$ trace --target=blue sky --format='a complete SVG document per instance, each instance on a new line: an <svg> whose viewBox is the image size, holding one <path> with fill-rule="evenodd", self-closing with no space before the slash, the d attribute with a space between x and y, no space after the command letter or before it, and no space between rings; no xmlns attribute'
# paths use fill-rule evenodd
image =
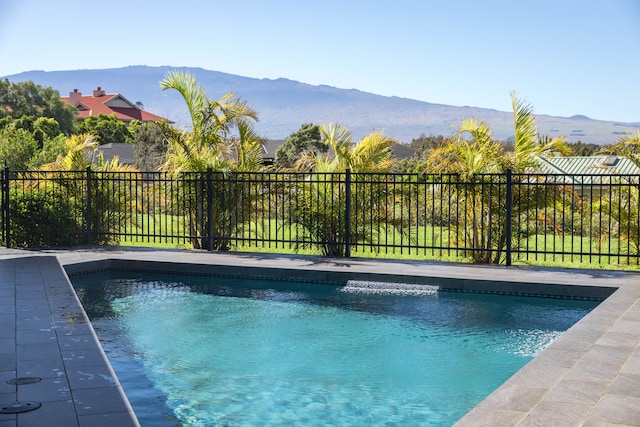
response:
<svg viewBox="0 0 640 427"><path fill-rule="evenodd" d="M133 65L195 67L258 78L285 78L316 85L320 84L444 104L510 110L509 94L513 89L532 104L536 113L563 116L582 114L597 119L640 123L640 0L538 0L534 1L460 0L397 0L391 1L367 0L245 0L241 1L195 0L166 1L114 0L107 2L80 0L0 0L0 77L36 69L46 71L111 68Z"/></svg>

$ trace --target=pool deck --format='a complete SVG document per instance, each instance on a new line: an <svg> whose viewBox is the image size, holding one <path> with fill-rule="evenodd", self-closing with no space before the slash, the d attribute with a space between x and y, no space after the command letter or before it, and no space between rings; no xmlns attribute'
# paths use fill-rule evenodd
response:
<svg viewBox="0 0 640 427"><path fill-rule="evenodd" d="M341 259L271 254L211 253L198 251L107 248L26 251L0 248L0 409L12 406L14 402L33 402L42 404L36 409L16 414L0 414L0 427L51 426L137 426L138 422L105 356L68 279L68 275L113 268L154 271L175 270L205 274L233 275L238 274L254 277L294 277L302 280L340 282L347 278L369 280L432 284L451 289L541 295L608 298L460 420L458 426L640 426L640 272L489 266L361 259ZM7 382L18 377L40 378L37 383L13 385Z"/></svg>

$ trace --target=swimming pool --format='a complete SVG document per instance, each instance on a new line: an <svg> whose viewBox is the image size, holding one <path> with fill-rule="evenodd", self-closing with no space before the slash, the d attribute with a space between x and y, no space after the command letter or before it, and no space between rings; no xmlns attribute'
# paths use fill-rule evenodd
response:
<svg viewBox="0 0 640 427"><path fill-rule="evenodd" d="M74 286L142 425L381 425L451 425L558 336L596 306L597 302L443 292L415 296L358 290L346 293L344 287L306 283L114 272L73 277Z"/></svg>

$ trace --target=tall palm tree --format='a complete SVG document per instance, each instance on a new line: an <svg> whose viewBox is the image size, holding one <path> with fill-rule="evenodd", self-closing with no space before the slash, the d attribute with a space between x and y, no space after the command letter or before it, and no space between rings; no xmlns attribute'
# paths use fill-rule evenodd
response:
<svg viewBox="0 0 640 427"><path fill-rule="evenodd" d="M460 182L456 189L455 198L449 202L461 207L463 218L455 218L455 222L451 225L452 235L458 245L470 250L465 252L476 262L500 262L506 243L505 225L506 216L504 194L500 194L500 186L494 185L497 177L486 174L504 174L508 168L516 173L523 173L537 164L539 156L546 155L554 151L566 152L565 138L550 138L539 135L533 110L528 102L512 91L511 96L514 126L514 152L504 152L500 144L493 139L493 134L487 123L471 118L465 119L458 130L439 147L432 151L423 168L425 172L453 173L458 174ZM520 192L512 201L513 217L536 215L541 204L549 204L553 199L550 194L541 192L541 187L531 187L530 192ZM520 201L517 197L529 198Z"/></svg>
<svg viewBox="0 0 640 427"><path fill-rule="evenodd" d="M257 112L232 92L226 94L216 101L208 99L204 90L190 73L170 70L161 82L161 89L166 90L177 90L182 96L187 106L191 120L191 129L174 132L168 140L169 149L162 169L171 173L178 179L184 174L197 173L184 193L187 198L183 203L190 207L189 224L192 245L196 248L203 248L210 245L212 249L227 250L230 246L230 239L242 221L249 219L238 217L241 206L246 206L252 203L252 192L247 190L237 174L241 172L259 171L262 160L262 142L253 128L253 122L258 120ZM207 206L204 172L210 170L215 173L213 196L215 200L214 206ZM229 174L234 174L235 179L228 179ZM207 236L210 229L214 236ZM252 212L251 208L241 211ZM211 218L211 225L207 222Z"/></svg>

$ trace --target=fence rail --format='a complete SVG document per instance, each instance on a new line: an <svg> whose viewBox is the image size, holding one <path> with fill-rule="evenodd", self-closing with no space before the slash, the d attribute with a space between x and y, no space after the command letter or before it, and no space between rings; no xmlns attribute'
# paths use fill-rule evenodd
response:
<svg viewBox="0 0 640 427"><path fill-rule="evenodd" d="M303 251L331 256L368 256L477 262L481 263L546 262L589 264L638 264L640 236L639 175L597 175L503 174L477 175L465 180L454 174L337 173L254 172L250 173L185 173L176 178L163 172L15 171L4 169L2 175L2 245L15 247L91 244L108 244L178 246L212 250L291 252Z"/></svg>

